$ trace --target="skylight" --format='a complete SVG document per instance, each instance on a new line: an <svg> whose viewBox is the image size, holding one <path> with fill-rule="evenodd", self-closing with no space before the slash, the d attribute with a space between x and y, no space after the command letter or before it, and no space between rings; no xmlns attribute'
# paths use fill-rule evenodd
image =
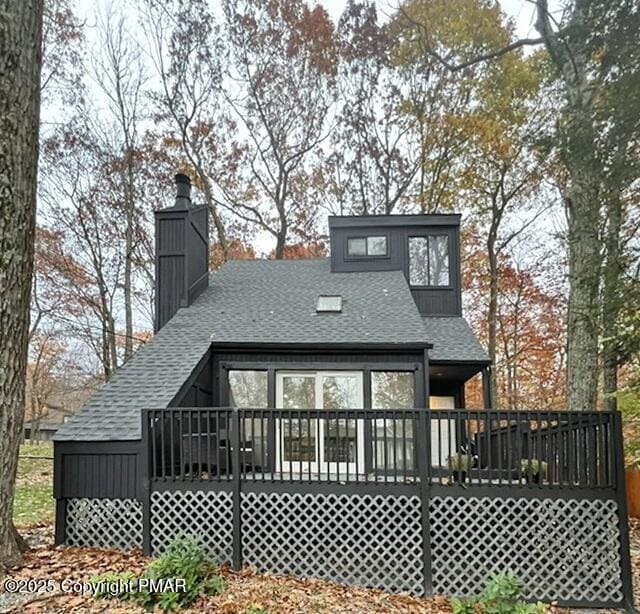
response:
<svg viewBox="0 0 640 614"><path fill-rule="evenodd" d="M316 312L321 313L340 313L342 310L342 297L338 295L320 295L317 301Z"/></svg>

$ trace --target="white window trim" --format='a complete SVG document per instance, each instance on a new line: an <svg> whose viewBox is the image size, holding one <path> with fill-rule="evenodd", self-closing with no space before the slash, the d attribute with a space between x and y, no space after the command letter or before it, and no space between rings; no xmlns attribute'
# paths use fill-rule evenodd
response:
<svg viewBox="0 0 640 614"><path fill-rule="evenodd" d="M283 434L280 429L281 419L276 420L276 470L294 474L301 473L319 474L328 469L330 473L338 472L345 475L356 471L356 462L326 462L324 458L324 444L325 425L323 420L317 425L315 446L316 450L316 461L285 461L283 457ZM322 388L323 377L330 376L356 376L358 380L358 395L357 406L349 409L362 409L364 405L364 379L362 371L285 371L276 371L276 408L283 408L284 403L283 392L283 378L289 376L315 378L315 399L318 406L314 409L322 410L323 401ZM357 465L364 472L364 420L357 420L356 428L357 446Z"/></svg>

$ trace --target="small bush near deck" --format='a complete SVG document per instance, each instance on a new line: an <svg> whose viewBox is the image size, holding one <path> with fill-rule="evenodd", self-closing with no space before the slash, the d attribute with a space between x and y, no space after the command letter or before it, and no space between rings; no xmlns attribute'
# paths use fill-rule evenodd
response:
<svg viewBox="0 0 640 614"><path fill-rule="evenodd" d="M541 461L537 459L533 458L531 459L522 459L520 464L521 466L521 473L526 475L539 476L546 479L548 472L548 463L545 461Z"/></svg>
<svg viewBox="0 0 640 614"><path fill-rule="evenodd" d="M202 595L217 595L224 591L224 581L217 573L217 566L206 559L205 553L197 539L190 537L182 537L173 541L162 556L149 564L142 578L154 580L167 579L184 579L186 587L184 591L175 591L151 592L147 590L138 590L133 592L105 593L98 592L94 595L98 598L116 598L127 601L132 601L150 611L156 607L162 610L169 611L190 606ZM121 574L109 573L91 578L90 583L97 584L104 582L119 582L125 583L136 578L130 571Z"/></svg>
<svg viewBox="0 0 640 614"><path fill-rule="evenodd" d="M482 594L476 598L455 598L451 600L452 609L454 614L544 614L546 607L541 603L526 603L520 599L522 585L516 576L510 573L501 573L490 578Z"/></svg>

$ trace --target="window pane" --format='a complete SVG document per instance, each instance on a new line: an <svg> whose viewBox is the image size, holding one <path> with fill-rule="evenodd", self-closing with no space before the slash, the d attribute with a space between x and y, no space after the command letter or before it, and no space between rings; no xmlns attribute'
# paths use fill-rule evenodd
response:
<svg viewBox="0 0 640 614"><path fill-rule="evenodd" d="M372 386L372 407L375 409L409 409L414 407L414 386L415 378L413 372L390 371L373 371L371 374Z"/></svg>
<svg viewBox="0 0 640 614"><path fill-rule="evenodd" d="M350 409L360 407L360 396L359 392L360 384L360 378L353 375L327 375L323 377L323 409Z"/></svg>
<svg viewBox="0 0 640 614"><path fill-rule="evenodd" d="M266 408L268 404L267 379L267 371L253 371L229 370L229 390L230 404L235 407L248 408Z"/></svg>
<svg viewBox="0 0 640 614"><path fill-rule="evenodd" d="M357 435L356 420L350 419L329 419L324 421L324 449L325 461L330 462L356 462L356 443Z"/></svg>
<svg viewBox="0 0 640 614"><path fill-rule="evenodd" d="M374 441L374 454L376 468L382 471L390 471L395 470L404 472L412 470L414 465L413 444L413 429L412 420L394 419L390 417L375 420ZM372 405L374 409L408 409L414 407L414 388L415 378L413 372L388 371L384 372L375 371L371 373L372 389Z"/></svg>
<svg viewBox="0 0 640 614"><path fill-rule="evenodd" d="M383 256L387 255L387 240L386 236L372 236L367 238L367 254L370 256Z"/></svg>
<svg viewBox="0 0 640 614"><path fill-rule="evenodd" d="M283 418L280 422L282 440L283 460L287 462L301 461L306 462L315 462L317 454L316 436L317 430L317 420L295 418L290 420ZM312 409L317 406L315 395L315 376L293 375L286 375L282 377L283 409Z"/></svg>
<svg viewBox="0 0 640 614"><path fill-rule="evenodd" d="M428 264L428 242L426 237L409 237L409 279L411 285L424 286L429 285Z"/></svg>
<svg viewBox="0 0 640 614"><path fill-rule="evenodd" d="M376 469L389 472L393 471L404 472L410 472L414 467L413 423L411 419L404 420L387 418L375 420L375 428L373 436L375 463Z"/></svg>
<svg viewBox="0 0 640 614"><path fill-rule="evenodd" d="M229 370L229 394L230 404L235 407L259 409L268 407L268 380L266 371L253 371ZM260 468L268 465L267 436L267 419L245 418L243 422L242 439L242 445L246 452L245 463L247 467Z"/></svg>
<svg viewBox="0 0 640 614"><path fill-rule="evenodd" d="M304 419L281 420L282 436L282 440L283 460L287 462L294 462L298 461L307 462L312 462L316 461L316 444L317 422L315 419L304 420Z"/></svg>
<svg viewBox="0 0 640 614"><path fill-rule="evenodd" d="M366 256L366 252L367 246L365 238L353 238L348 240L348 247L347 251L349 256Z"/></svg>
<svg viewBox="0 0 640 614"><path fill-rule="evenodd" d="M355 462L356 440L357 436L356 419L326 419L324 423L325 432L324 437L324 454L326 462ZM323 406L324 410L343 409L349 409L361 407L361 399L360 395L361 381L359 377L352 375L324 375L322 382Z"/></svg>
<svg viewBox="0 0 640 614"><path fill-rule="evenodd" d="M315 396L315 376L290 375L282 377L283 395L283 409L312 409L316 407Z"/></svg>
<svg viewBox="0 0 640 614"><path fill-rule="evenodd" d="M445 234L441 236L431 236L429 239L429 258L430 280L430 285L435 286L448 286L450 282L449 271L448 238Z"/></svg>

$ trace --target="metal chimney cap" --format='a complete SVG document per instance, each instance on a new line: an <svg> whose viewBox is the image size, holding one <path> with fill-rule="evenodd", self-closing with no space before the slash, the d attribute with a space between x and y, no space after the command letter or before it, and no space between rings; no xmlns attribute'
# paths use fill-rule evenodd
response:
<svg viewBox="0 0 640 614"><path fill-rule="evenodd" d="M175 174L176 192L176 199L174 209L178 209L183 210L189 208L191 203L190 195L191 189L191 180L186 174Z"/></svg>

